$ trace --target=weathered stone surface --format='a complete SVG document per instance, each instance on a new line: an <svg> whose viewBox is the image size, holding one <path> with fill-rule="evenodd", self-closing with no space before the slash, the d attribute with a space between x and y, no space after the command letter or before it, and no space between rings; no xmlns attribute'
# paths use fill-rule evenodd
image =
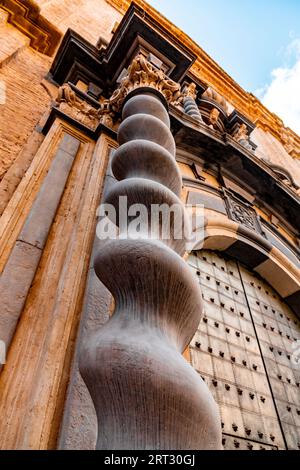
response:
<svg viewBox="0 0 300 470"><path fill-rule="evenodd" d="M8 12L8 21L16 28L20 30L24 34L30 38L30 43L31 47L40 52L48 55L52 55L56 48L60 39L61 34L54 25L47 21L40 13L40 9L35 1L36 0L28 0L24 1L20 0L3 0L1 3L4 10Z"/></svg>
<svg viewBox="0 0 300 470"><path fill-rule="evenodd" d="M78 140L71 136L65 134L45 179L34 203L24 226L18 239L43 249L51 225L59 202L64 190L65 184L78 149L80 144Z"/></svg>
<svg viewBox="0 0 300 470"><path fill-rule="evenodd" d="M39 248L18 240L12 252L4 272L1 277L0 286L1 305L0 326L0 339L6 343L7 347L10 343L21 311L24 305L28 291L33 280L37 266L41 256L41 251Z"/></svg>
<svg viewBox="0 0 300 470"><path fill-rule="evenodd" d="M253 142L258 145L256 152L257 156L267 161L267 163L278 165L284 168L287 168L292 175L296 183L300 186L300 164L299 160L293 159L287 152L284 148L281 142L280 142L269 133L264 131L260 128L256 128L251 135Z"/></svg>
<svg viewBox="0 0 300 470"><path fill-rule="evenodd" d="M29 289L34 278L43 249L59 203L64 190L65 185L80 143L79 141L70 135L64 134L61 143L29 213L26 221L22 229L17 242L12 251L2 274L0 282L0 288L4 299L0 322L3 326L1 333L8 349L10 344L17 322L21 314Z"/></svg>
<svg viewBox="0 0 300 470"><path fill-rule="evenodd" d="M20 152L19 156L8 169L0 183L0 217L11 198L14 192L23 178L25 173L29 167L32 160L43 140L44 136L40 133L34 130L29 138Z"/></svg>
<svg viewBox="0 0 300 470"><path fill-rule="evenodd" d="M88 270L96 219L95 215L99 199L99 192L107 165L108 145L104 137L100 138L100 143L95 147L84 135L71 131L82 142L69 176L63 196L61 200L33 283L31 288L9 352L9 357L0 376L1 412L0 428L1 438L0 446L4 449L52 449L56 447L57 435L60 426L66 388L69 380L69 372L82 304L85 283Z"/></svg>
<svg viewBox="0 0 300 470"><path fill-rule="evenodd" d="M75 351L66 398L58 445L59 449L95 449L97 438L97 419L94 405L87 388L80 374L78 367L79 354L82 343L88 340L91 334L103 325L109 318L110 313L112 309L112 297L110 293L99 280L94 269L94 261L96 254L103 248L103 242L95 235L88 276L85 289L85 296ZM111 160L114 150L111 151L102 192L102 198L105 199L105 195L116 182L111 170Z"/></svg>
<svg viewBox="0 0 300 470"><path fill-rule="evenodd" d="M0 68L7 64L11 58L24 48L28 46L30 42L29 38L25 37L22 33L13 27L7 24L8 13L0 8Z"/></svg>
<svg viewBox="0 0 300 470"><path fill-rule="evenodd" d="M105 0L53 0L49 2L48 0L36 0L36 2L41 8L41 14L55 25L59 27L60 31L66 32L67 28L72 28L93 44L97 43L101 35L108 41L111 37L114 24L122 19L122 15Z"/></svg>
<svg viewBox="0 0 300 470"><path fill-rule="evenodd" d="M41 82L48 73L52 59L33 50L29 45L30 39L12 25L7 24L8 13L0 9L1 14L0 33L0 80L5 84L6 92L5 104L0 104L1 113L0 126L0 179L2 178L14 161L18 160L25 144L42 115L48 109L52 99L47 93ZM108 41L111 37L113 25L116 21L120 21L122 15L104 0L55 0L50 2L41 0L34 2L41 8L40 14L48 21L56 26L60 31L65 32L69 26L94 44L98 42L100 36L104 36ZM23 162L14 169L14 173L22 171Z"/></svg>
<svg viewBox="0 0 300 470"><path fill-rule="evenodd" d="M85 384L79 372L78 365L79 351L82 343L89 340L90 335L104 324L108 319L112 298L110 293L99 280L94 270L93 266L91 266L87 280L85 295L85 300L81 320L81 325L79 331L72 369L70 375L71 379L69 384L58 446L62 449L95 449L97 437L97 418L93 402ZM96 236L95 240L91 262L93 264L95 255L101 247L101 241Z"/></svg>

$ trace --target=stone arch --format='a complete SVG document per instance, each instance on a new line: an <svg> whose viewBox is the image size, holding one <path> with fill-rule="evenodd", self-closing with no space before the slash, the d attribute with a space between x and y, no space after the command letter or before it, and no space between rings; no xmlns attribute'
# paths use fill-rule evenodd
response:
<svg viewBox="0 0 300 470"><path fill-rule="evenodd" d="M270 164L272 165L270 165L272 169L276 174L279 178L279 179L283 181L287 181L290 185L296 188L298 188L298 186L295 182L293 177L289 171L285 168L280 165Z"/></svg>
<svg viewBox="0 0 300 470"><path fill-rule="evenodd" d="M257 273L273 287L292 310L300 317L300 268L295 265L288 257L261 235L253 231L242 225L232 221L225 216L210 210L205 210L204 224L196 229L194 233L201 230L203 234L202 238L198 237L199 242L196 242L190 251L195 251L201 249L208 249L222 252L236 259L250 269Z"/></svg>

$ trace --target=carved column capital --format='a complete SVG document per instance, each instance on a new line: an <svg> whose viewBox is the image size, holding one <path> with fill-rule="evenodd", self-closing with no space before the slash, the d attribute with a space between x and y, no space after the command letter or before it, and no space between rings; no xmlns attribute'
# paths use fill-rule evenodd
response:
<svg viewBox="0 0 300 470"><path fill-rule="evenodd" d="M108 102L111 109L118 112L121 110L124 101L127 95L134 90L143 87L153 88L162 93L168 103L176 103L181 97L181 88L179 84L167 77L163 71L153 66L142 54L138 54L132 61L125 75L121 80L119 87L114 92Z"/></svg>
<svg viewBox="0 0 300 470"><path fill-rule="evenodd" d="M197 96L196 84L192 82L190 84L185 86L182 93L183 95L183 97L189 97L195 100Z"/></svg>

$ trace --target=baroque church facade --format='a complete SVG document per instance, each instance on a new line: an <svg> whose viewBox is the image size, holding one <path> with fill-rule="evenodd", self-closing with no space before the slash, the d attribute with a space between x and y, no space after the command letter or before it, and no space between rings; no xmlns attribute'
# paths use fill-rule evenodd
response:
<svg viewBox="0 0 300 470"><path fill-rule="evenodd" d="M3 0L0 5L0 285L1 299L0 332L2 364L0 371L0 445L2 449L203 449L270 450L300 449L300 138L254 96L244 90L193 41L143 0ZM203 235L187 252L185 240L176 238L152 240L145 232L139 240L126 236L104 242L96 235L98 207L103 201L117 208L119 196L126 196L130 204L179 204L184 225L191 209L201 207L200 225L192 228Z"/></svg>

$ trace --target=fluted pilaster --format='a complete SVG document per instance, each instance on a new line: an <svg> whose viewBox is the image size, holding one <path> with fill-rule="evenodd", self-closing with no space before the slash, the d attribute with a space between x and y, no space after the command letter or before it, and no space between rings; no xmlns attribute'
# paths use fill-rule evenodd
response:
<svg viewBox="0 0 300 470"><path fill-rule="evenodd" d="M200 320L203 308L198 282L181 256L185 250L185 237L177 238L171 229L171 238L153 239L149 229L153 221L149 217L149 226L138 239L131 239L130 233L115 240L108 241L95 260L95 268L97 275L113 295L115 302L114 314L103 328L95 333L88 343L83 346L80 361L80 370L94 403L98 419L98 434L97 449L217 449L221 447L220 421L216 405L206 385L182 355L194 334ZM178 204L182 228L189 224L184 207L179 198L181 187L181 177L175 161L175 143L170 130L170 122L163 95L155 90L141 88L129 93L122 114L123 120L118 133L119 148L115 151L112 162L112 170L118 181L109 192L105 200L116 208L118 221L122 233L118 210L119 196L127 196L129 205L139 203L145 205L150 214L151 204ZM159 219L157 233L162 233L164 221Z"/></svg>

